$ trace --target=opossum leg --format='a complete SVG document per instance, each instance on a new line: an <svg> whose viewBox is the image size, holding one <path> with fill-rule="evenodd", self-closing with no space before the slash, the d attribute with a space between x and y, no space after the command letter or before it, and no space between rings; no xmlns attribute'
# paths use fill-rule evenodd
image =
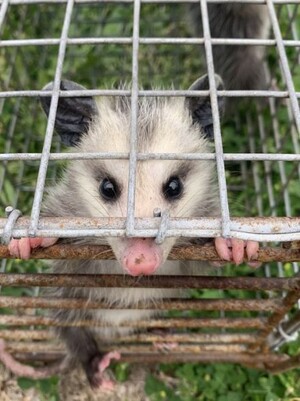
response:
<svg viewBox="0 0 300 401"><path fill-rule="evenodd" d="M238 239L233 238L231 239L226 239L219 237L215 239L215 247L217 252L221 259L229 262L233 262L237 265L241 264L245 258L248 262L249 266L254 267L259 267L260 263L255 261L258 255L259 243L254 241L245 241Z"/></svg>
<svg viewBox="0 0 300 401"><path fill-rule="evenodd" d="M36 368L29 365L23 364L17 361L6 349L5 341L0 338L0 360L7 369L17 377L25 377L33 379L41 379L51 377L60 373L64 371L66 367L65 359L46 367Z"/></svg>
<svg viewBox="0 0 300 401"><path fill-rule="evenodd" d="M59 336L65 341L68 348L71 353L71 356L80 362L86 374L88 380L92 388L96 389L109 390L113 388L114 382L107 377L107 375L104 370L109 366L112 359L120 360L121 354L115 351L106 354L99 351L97 342L90 331L84 328L68 327L64 328L59 328Z"/></svg>
<svg viewBox="0 0 300 401"><path fill-rule="evenodd" d="M96 389L107 390L113 390L114 386L114 381L109 378L105 372L106 368L110 365L112 359L120 360L121 355L117 351L113 351L101 356L95 356L92 360L90 364L93 374L92 379L91 386Z"/></svg>
<svg viewBox="0 0 300 401"><path fill-rule="evenodd" d="M9 244L8 247L11 256L22 259L29 259L31 254L32 249L34 249L38 247L48 247L56 243L58 239L59 238L33 238L25 237L27 238L16 239L12 239Z"/></svg>

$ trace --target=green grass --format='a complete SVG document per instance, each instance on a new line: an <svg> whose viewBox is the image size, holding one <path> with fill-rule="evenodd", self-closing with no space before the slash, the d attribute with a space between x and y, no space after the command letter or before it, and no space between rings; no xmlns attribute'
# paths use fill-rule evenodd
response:
<svg viewBox="0 0 300 401"><path fill-rule="evenodd" d="M193 364L185 364L173 366L161 366L161 368L166 375L171 375L177 379L176 384L176 388L167 385L153 376L149 376L146 385L146 390L150 397L151 401L230 401L279 401L296 400L300 393L299 370L295 370L291 372L274 376L257 370L244 368L236 365L228 364L215 364L211 365Z"/></svg>
<svg viewBox="0 0 300 401"><path fill-rule="evenodd" d="M59 399L58 388L59 377L52 377L48 379L38 380L33 380L25 378L19 378L18 381L18 385L24 390L34 387L39 391L41 397L41 401L63 401Z"/></svg>

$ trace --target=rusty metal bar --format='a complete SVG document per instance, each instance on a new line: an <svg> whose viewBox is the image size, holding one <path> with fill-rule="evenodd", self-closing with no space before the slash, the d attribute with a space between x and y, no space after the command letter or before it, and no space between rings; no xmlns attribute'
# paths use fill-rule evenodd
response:
<svg viewBox="0 0 300 401"><path fill-rule="evenodd" d="M244 352L228 353L213 351L194 353L177 353L173 352L168 354L159 353L154 351L150 353L128 354L122 354L122 362L137 363L147 364L154 363L168 363L179 362L183 363L187 362L214 363L220 362L239 363L251 367L262 369L265 369L266 364L278 365L281 363L287 363L290 359L287 355L273 354L269 353L263 354L261 353L254 356L252 353ZM19 352L14 355L17 359L24 361L55 361L62 358L65 354L62 352L49 353L45 352Z"/></svg>
<svg viewBox="0 0 300 401"><path fill-rule="evenodd" d="M6 350L12 353L19 352L56 352L54 353L62 352L66 353L66 349L63 343L58 343L50 342L46 343L41 341L30 342L30 343L22 341L23 342L12 342L6 341L5 344Z"/></svg>
<svg viewBox="0 0 300 401"><path fill-rule="evenodd" d="M2 339L10 341L13 345L17 341L25 341L27 345L31 341L38 341L53 340L57 339L56 335L50 330L15 330L2 329L0 332L0 336ZM174 336L169 334L169 341L171 338L177 342L181 341L188 342L194 342L192 341L187 341L186 338L181 337L179 338L178 334L175 340ZM137 338L135 336L135 340L132 340L133 337L129 337L124 340L125 342L138 341L143 341L143 339ZM155 342L161 342L161 341L165 342L166 336L162 334L162 337L155 337ZM151 341L153 338L153 334L152 337L148 337L147 341ZM115 341L112 343L118 343L122 341ZM213 345L217 346L218 344Z"/></svg>
<svg viewBox="0 0 300 401"><path fill-rule="evenodd" d="M166 318L164 319L158 319L135 321L127 321L116 325L119 327L142 328L208 328L228 328L241 329L245 328L258 329L262 329L266 323L266 318ZM42 316L33 316L27 315L23 316L11 315L0 315L0 325L13 326L18 326L41 325L56 327L112 327L115 325L101 322L96 322L92 320L76 320L75 322L65 321L60 321L54 318Z"/></svg>
<svg viewBox="0 0 300 401"><path fill-rule="evenodd" d="M196 344L191 345L189 344L179 344L181 343L175 344L174 342L174 349L172 352L176 351L176 353L190 353L194 352L197 353L205 351L214 352L218 351L219 352L247 352L247 346L240 344L200 344L202 345ZM120 353L125 355L130 354L146 353L147 352L152 353L159 350L157 346L159 344L154 344L150 345L127 345L123 348L121 345L117 348ZM102 351L108 352L112 350L112 346L106 346Z"/></svg>
<svg viewBox="0 0 300 401"><path fill-rule="evenodd" d="M259 368L264 368L265 364L269 362L276 364L284 361L284 357L282 355L270 354L259 354L254 356L247 353L231 353L233 354L218 352L203 352L198 354L177 354L173 353L167 354L152 354L124 355L121 361L132 363L155 363L159 362L161 363L184 362L215 363L229 362L234 363L240 363Z"/></svg>
<svg viewBox="0 0 300 401"><path fill-rule="evenodd" d="M137 278L125 275L92 275L82 274L78 275L72 274L10 274L0 273L0 286L22 287L27 286L56 287L79 287L83 288L88 287L92 288L96 287L121 288L174 288L199 289L248 290L257 291L261 290L270 291L300 291L300 277L286 278L244 277L227 277L205 276L165 276L161 275L142 277Z"/></svg>
<svg viewBox="0 0 300 401"><path fill-rule="evenodd" d="M299 290L297 291L293 291L289 293L283 298L282 302L282 306L279 311L274 313L268 318L264 328L257 334L257 341L255 345L254 344L254 349L260 348L262 347L264 351L269 350L270 344L268 344L267 338L274 328L281 322L288 311L293 307L295 303L299 300L300 294Z"/></svg>
<svg viewBox="0 0 300 401"><path fill-rule="evenodd" d="M126 344L126 351L127 349L127 344L131 344L135 346L139 343L149 343L153 344L160 343L193 343L197 344L202 343L210 345L213 344L252 344L256 341L252 334L225 334L205 333L197 334L193 333L175 334L167 334L133 334L129 336L124 336L109 342L108 347L112 348ZM43 351L47 350L44 342L37 342L37 341L28 343L24 341L20 342L9 342L10 346L13 346L15 350ZM49 349L56 351L64 348L63 343L48 343Z"/></svg>
<svg viewBox="0 0 300 401"><path fill-rule="evenodd" d="M224 345L220 344L204 344L200 345L196 344L178 344L174 343L174 349L178 355L178 353L197 353L205 351L216 352L214 351L222 352L246 352L247 350L245 345L237 344L228 344ZM21 343L7 342L6 345L7 350L12 353L23 353L34 352L38 353L47 352L55 353L66 352L65 348L63 344L43 343ZM137 354L142 353L147 354L160 351L157 343L148 345L143 344L141 345L134 345L126 344L126 346L122 346L122 344L114 343L113 347L116 349L123 355ZM112 350L112 346L104 343L101 347L102 352L108 352Z"/></svg>
<svg viewBox="0 0 300 401"><path fill-rule="evenodd" d="M254 334L248 334L240 333L236 334L220 333L190 333L178 334L148 334L140 333L122 337L115 342L113 340L110 344L128 343L139 342L149 342L154 343L161 342L165 343L182 342L192 343L223 344L234 344L232 343L253 344L256 340Z"/></svg>
<svg viewBox="0 0 300 401"><path fill-rule="evenodd" d="M5 346L8 351L13 353L20 352L47 352L51 353L66 352L66 348L64 343L52 342L51 343L43 341L24 342L6 341ZM176 353L183 352L219 351L230 352L228 351L237 352L247 352L247 346L242 344L186 344L174 343L174 349ZM154 344L128 344L124 345L116 343L114 344L115 348L117 346L118 351L124 354L145 353L151 353L154 351L160 351L159 344L164 344L159 342ZM100 349L105 352L111 351L112 345L104 342Z"/></svg>
<svg viewBox="0 0 300 401"><path fill-rule="evenodd" d="M40 341L45 340L52 340L56 338L55 334L50 330L19 330L13 329L15 330L7 329L1 329L0 332L0 338L11 341L20 341L24 340L27 341L36 340Z"/></svg>
<svg viewBox="0 0 300 401"><path fill-rule="evenodd" d="M46 352L14 352L14 356L17 360L22 361L31 362L35 362L52 363L63 359L66 355L66 353L60 351L58 352L48 351Z"/></svg>
<svg viewBox="0 0 300 401"><path fill-rule="evenodd" d="M282 305L282 298L264 299L189 299L176 298L163 301L155 300L155 310L188 310L211 311L217 310L230 311L257 311L266 312L279 311ZM0 296L0 307L17 309L18 308L36 308L59 309L115 309L115 306L108 305L103 301L92 301L89 299L78 299L42 297L22 297ZM120 305L117 309L153 309L153 305L148 302L139 302L137 305L127 306Z"/></svg>
<svg viewBox="0 0 300 401"><path fill-rule="evenodd" d="M295 356L294 356L289 359L285 361L275 363L271 363L267 362L266 364L266 368L270 373L275 374L283 373L289 370L300 367L300 354L299 354Z"/></svg>
<svg viewBox="0 0 300 401"><path fill-rule="evenodd" d="M32 250L31 259L69 259L84 260L89 259L98 260L115 259L115 256L109 246L99 245L81 245L60 244L45 248L39 248ZM173 248L168 258L170 260L188 260L221 261L213 245L209 245L198 245L182 246ZM300 248L290 247L292 248L277 247L279 248L264 247L259 250L257 260L261 262L269 262L276 261L287 262L300 261ZM0 245L0 258L15 258L10 255L7 247L3 245Z"/></svg>

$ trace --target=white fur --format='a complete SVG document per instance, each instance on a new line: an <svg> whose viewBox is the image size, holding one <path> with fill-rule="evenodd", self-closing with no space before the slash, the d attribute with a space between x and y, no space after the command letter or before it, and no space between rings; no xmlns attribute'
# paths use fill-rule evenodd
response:
<svg viewBox="0 0 300 401"><path fill-rule="evenodd" d="M96 160L90 161L79 160L71 162L61 182L51 191L45 206L45 213L56 215L103 217L126 217L127 206L128 160ZM169 209L171 217L213 216L219 213L216 200L215 165L213 161L194 161L184 162L188 173L183 177L184 193L180 200L172 202L165 199L162 192L163 185L182 168L182 161L172 160L149 160L137 162L136 195L135 217L152 217L154 208ZM138 152L159 153L171 152L178 153L196 153L211 152L212 148L211 143L204 138L199 125L193 123L192 118L183 98L142 100L139 105L138 134ZM128 104L115 102L105 97L97 100L98 114L78 147L78 152L129 152L130 124L130 108ZM109 305L135 306L142 301L155 303L164 298L181 296L181 290L175 289L92 288L94 289L70 289L69 296L86 297L92 300L104 300ZM125 309L113 310L105 310L91 311L94 320L117 327L94 329L103 337L107 338L127 331L117 326L124 321L149 318L156 310L129 310ZM54 271L59 272L94 274L108 273L115 274L124 274L118 261L94 261L65 263L60 261L54 263ZM99 192L99 181L96 175L103 176L104 171L118 181L122 189L119 201L112 203L103 200ZM182 263L165 261L177 239L168 237L161 246L163 256L161 265L155 274L188 274L182 268ZM128 242L127 238L106 238L120 262ZM82 312L71 311L66 319L75 320L82 317ZM59 289L58 296L66 296Z"/></svg>

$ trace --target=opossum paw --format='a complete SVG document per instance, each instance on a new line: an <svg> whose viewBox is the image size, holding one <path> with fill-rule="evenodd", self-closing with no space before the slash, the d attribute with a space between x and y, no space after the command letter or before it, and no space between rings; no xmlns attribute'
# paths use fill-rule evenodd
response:
<svg viewBox="0 0 300 401"><path fill-rule="evenodd" d="M101 374L108 366L109 366L112 359L114 359L118 360L121 358L121 354L120 353L116 351L112 351L104 355L101 360L99 366L99 370Z"/></svg>
<svg viewBox="0 0 300 401"><path fill-rule="evenodd" d="M158 343L154 343L153 345L155 350L159 351L165 354L170 352L174 350L178 347L178 343L176 342L160 342Z"/></svg>
<svg viewBox="0 0 300 401"><path fill-rule="evenodd" d="M215 239L215 247L219 257L225 261L233 262L237 265L241 264L245 258L248 265L254 268L260 267L260 262L256 262L258 255L259 243L255 241L245 241L238 239L233 238L231 239L226 239L219 237ZM218 265L217 261L214 265Z"/></svg>
<svg viewBox="0 0 300 401"><path fill-rule="evenodd" d="M87 376L92 388L96 390L112 391L114 387L114 382L110 379L108 375L105 371L110 364L112 359L120 360L121 356L120 353L116 351L112 351L104 355L96 355L91 361L87 370Z"/></svg>
<svg viewBox="0 0 300 401"><path fill-rule="evenodd" d="M8 249L11 255L17 258L24 259L29 259L31 254L32 249L34 249L38 247L48 247L56 243L58 239L56 238L33 238L25 237L27 238L16 239L12 239L8 245Z"/></svg>

